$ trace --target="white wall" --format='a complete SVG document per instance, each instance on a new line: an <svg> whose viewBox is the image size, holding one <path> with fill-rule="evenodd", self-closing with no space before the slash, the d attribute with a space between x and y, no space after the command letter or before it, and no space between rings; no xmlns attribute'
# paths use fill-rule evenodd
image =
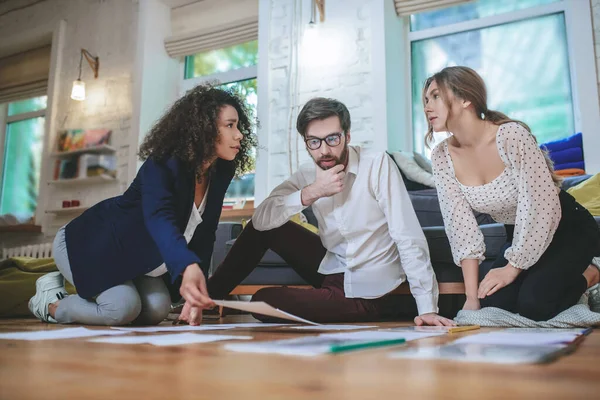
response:
<svg viewBox="0 0 600 400"><path fill-rule="evenodd" d="M135 41L137 26L137 2L132 0L58 0L39 2L12 0L3 4L3 13L0 17L0 52L24 50L52 35L61 21L65 20L64 45L57 57L61 62L56 72L56 100L52 106L55 119L53 132L46 132L50 149L46 149L43 167L45 175L53 166L47 156L55 144L56 130L78 128L109 128L113 130L113 144L118 150L118 175L122 183L65 189L49 187L46 192L47 196L37 207L55 208L60 206L62 200L79 199L83 204L90 205L106 198L120 193L124 190L128 172L132 106L132 74L135 52ZM86 84L87 98L83 103L69 99L73 80L77 79L80 55L79 48L84 48L100 58L99 79L93 79L92 71L84 60L82 78ZM63 221L48 216L41 222L46 233L51 236Z"/></svg>
<svg viewBox="0 0 600 400"><path fill-rule="evenodd" d="M136 150L129 153L127 184L132 182L142 162L137 158L137 149L153 125L177 98L177 87L179 68L179 61L169 57L165 49L164 40L171 35L171 9L160 0L141 0L139 4L139 13L137 37L135 41L136 50L135 61L133 67L133 80L132 99L133 103L132 126L130 137L130 148Z"/></svg>
<svg viewBox="0 0 600 400"><path fill-rule="evenodd" d="M386 80L385 69L385 48L381 40L384 35L384 3L379 0L326 0L326 19L306 38L310 17L310 2L293 0L261 0L259 12L259 41L268 41L268 59L259 58L259 88L268 78L266 94L262 91L259 100L259 117L263 126L259 131L259 145L268 145L265 151L258 153L257 170L268 170L268 177L257 177L257 202L263 201L262 193L267 193L297 169L298 165L310 159L295 128L297 113L310 98L320 96L335 98L343 102L350 110L352 121L352 143L382 150L387 149L386 93L381 90Z"/></svg>

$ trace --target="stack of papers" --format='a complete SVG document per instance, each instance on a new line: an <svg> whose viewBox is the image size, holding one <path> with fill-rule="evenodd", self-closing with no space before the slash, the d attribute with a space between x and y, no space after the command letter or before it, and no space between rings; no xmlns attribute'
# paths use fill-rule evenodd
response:
<svg viewBox="0 0 600 400"><path fill-rule="evenodd" d="M551 361L574 350L574 344L584 335L589 333L589 329L546 329L513 328L499 331L465 336L447 345L428 347L411 348L390 354L391 358L428 359L439 359L469 362L481 362L507 364L542 363Z"/></svg>
<svg viewBox="0 0 600 400"><path fill-rule="evenodd" d="M455 341L456 344L488 344L492 345L533 346L568 344L574 341L580 334L572 332L527 332L511 331L501 330L503 331L492 332L466 336Z"/></svg>
<svg viewBox="0 0 600 400"><path fill-rule="evenodd" d="M528 345L524 346L480 344L470 344L452 343L447 345L431 347L414 347L390 354L390 358L415 359L433 359L450 360L464 362L475 362L505 364L525 364L549 362L566 353L568 348L562 345L546 346L536 346Z"/></svg>

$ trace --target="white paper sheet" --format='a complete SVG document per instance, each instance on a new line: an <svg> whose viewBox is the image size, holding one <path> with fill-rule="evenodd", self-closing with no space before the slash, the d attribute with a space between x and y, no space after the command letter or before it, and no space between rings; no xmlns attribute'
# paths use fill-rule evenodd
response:
<svg viewBox="0 0 600 400"><path fill-rule="evenodd" d="M124 344L151 344L157 346L170 346L203 343L228 340L247 340L253 337L249 336L217 335L205 334L197 334L187 332L189 333L176 334L141 336L116 337L92 339L88 341L99 343Z"/></svg>
<svg viewBox="0 0 600 400"><path fill-rule="evenodd" d="M290 320L316 326L319 324L299 317L275 308L264 302L229 301L223 300L214 300L214 304L221 306L269 316L275 317L277 318Z"/></svg>
<svg viewBox="0 0 600 400"><path fill-rule="evenodd" d="M351 332L331 333L321 334L320 337L326 337L350 340L362 340L367 341L386 340L390 340L403 338L407 341L416 340L431 337L444 335L444 333L430 332L402 332L380 331L361 331L357 332Z"/></svg>
<svg viewBox="0 0 600 400"><path fill-rule="evenodd" d="M242 352L276 354L302 356L312 356L331 353L332 346L366 342L374 342L399 339L412 340L428 337L443 335L443 333L399 332L366 331L361 331L357 332L328 333L317 336L305 336L293 339L245 343L234 343L225 345L225 349Z"/></svg>
<svg viewBox="0 0 600 400"><path fill-rule="evenodd" d="M294 324L280 323L264 323L258 322L260 323L241 323L223 324L219 324L214 326L222 326L227 327L232 329L235 328L266 328L286 326L287 327L295 326Z"/></svg>
<svg viewBox="0 0 600 400"><path fill-rule="evenodd" d="M174 332L197 331L226 330L235 328L234 327L217 325L200 325L196 326L188 325L155 326L151 327L112 327L112 329L129 332L149 333L162 332Z"/></svg>
<svg viewBox="0 0 600 400"><path fill-rule="evenodd" d="M121 335L129 332L114 330L94 330L81 327L77 327L75 328L55 329L51 330L4 333L0 334L0 339L11 340L26 340L31 341L44 340L67 339L98 336L109 335Z"/></svg>
<svg viewBox="0 0 600 400"><path fill-rule="evenodd" d="M573 333L568 332L562 333L558 332L546 333L519 333L498 331L498 332L483 333L479 334L464 336L453 343L464 344L483 344L506 345L521 345L525 346L534 345L554 345L558 344L569 343L576 339L578 335Z"/></svg>
<svg viewBox="0 0 600 400"><path fill-rule="evenodd" d="M325 325L311 326L291 326L290 329L302 330L315 331L324 331L329 330L336 331L351 330L366 329L377 328L377 326L371 326L351 325L347 325L323 324Z"/></svg>

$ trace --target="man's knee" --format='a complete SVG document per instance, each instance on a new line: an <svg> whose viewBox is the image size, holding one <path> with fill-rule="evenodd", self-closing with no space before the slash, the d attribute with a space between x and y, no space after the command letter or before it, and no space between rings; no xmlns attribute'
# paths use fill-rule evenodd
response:
<svg viewBox="0 0 600 400"><path fill-rule="evenodd" d="M275 308L279 308L277 305L277 293L279 288L264 288L259 290L252 296L251 301L254 302L264 302L270 305ZM253 312L252 316L262 322L271 322L277 320L276 318L267 316L260 314L254 314Z"/></svg>

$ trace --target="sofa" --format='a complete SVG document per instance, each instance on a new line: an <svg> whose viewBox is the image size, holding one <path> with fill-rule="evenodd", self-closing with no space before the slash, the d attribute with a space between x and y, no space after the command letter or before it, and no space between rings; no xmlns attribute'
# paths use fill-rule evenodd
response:
<svg viewBox="0 0 600 400"><path fill-rule="evenodd" d="M402 174L413 205L428 242L433 269L440 284L440 314L453 317L464 303L464 287L461 269L454 264L448 239L444 227L436 190L411 181ZM232 294L252 294L259 288L266 285L302 286L308 284L278 255L269 249L256 268ZM485 260L482 270L486 270L485 266L494 262L506 241L506 233L503 224L495 223L487 214L476 214L476 218L483 234L486 246ZM219 224L211 269L218 267L242 230L241 223L223 222ZM565 178L562 186L565 190L587 179L589 175ZM407 296L407 307L405 311L409 314L417 311L412 296ZM316 225L316 219L309 207L303 211L309 223ZM410 294L406 285L395 292L401 294ZM595 217L598 224L600 227L600 217Z"/></svg>

